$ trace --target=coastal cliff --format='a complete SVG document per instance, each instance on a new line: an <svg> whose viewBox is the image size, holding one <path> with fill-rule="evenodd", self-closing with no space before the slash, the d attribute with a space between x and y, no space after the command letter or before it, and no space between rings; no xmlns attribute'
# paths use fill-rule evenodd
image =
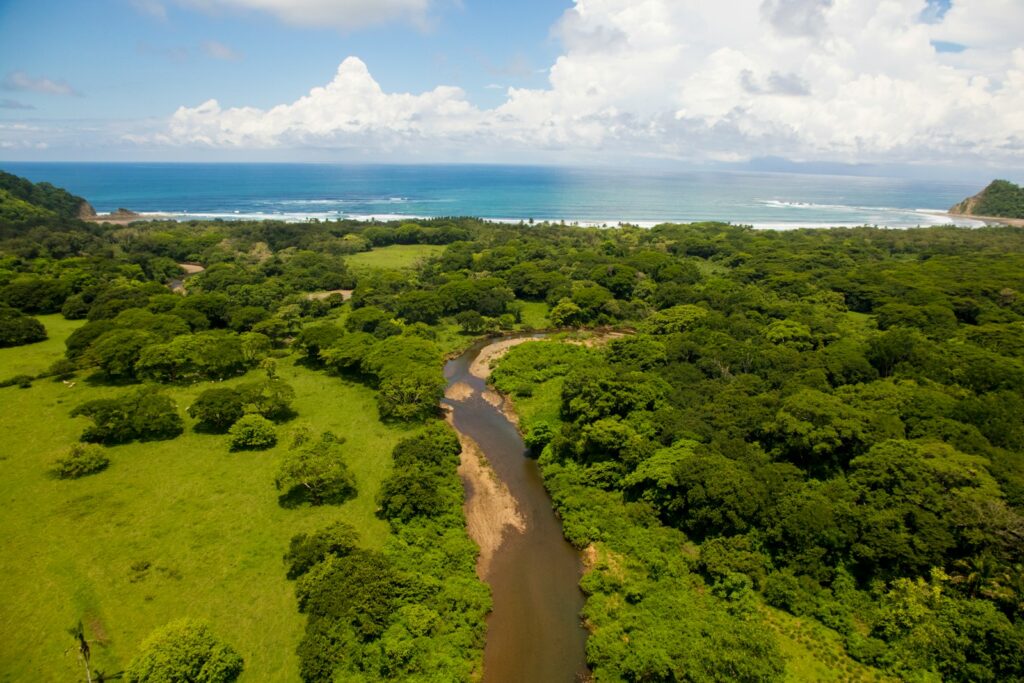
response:
<svg viewBox="0 0 1024 683"><path fill-rule="evenodd" d="M953 215L969 216L985 219L1024 219L1024 188L1005 180L995 180L979 193L962 201L950 208L949 213Z"/></svg>

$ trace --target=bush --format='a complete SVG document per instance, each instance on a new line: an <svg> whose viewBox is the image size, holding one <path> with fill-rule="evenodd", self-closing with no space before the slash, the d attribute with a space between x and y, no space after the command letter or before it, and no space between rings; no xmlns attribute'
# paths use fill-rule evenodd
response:
<svg viewBox="0 0 1024 683"><path fill-rule="evenodd" d="M231 450L264 450L275 445L277 441L276 431L273 424L265 418L259 415L252 414L241 417L229 430L229 442Z"/></svg>
<svg viewBox="0 0 1024 683"><path fill-rule="evenodd" d="M109 459L102 447L94 444L76 444L71 447L68 454L58 459L54 464L52 471L59 479L74 479L97 473L105 469L109 464Z"/></svg>
<svg viewBox="0 0 1024 683"><path fill-rule="evenodd" d="M244 661L233 648L217 639L206 624L183 618L159 629L143 642L140 653L132 660L125 672L125 680L129 683L229 683L236 680L243 670Z"/></svg>
<svg viewBox="0 0 1024 683"><path fill-rule="evenodd" d="M22 374L14 376L0 382L0 388L4 388L12 386L17 386L20 388L31 388L32 382L35 378L31 376Z"/></svg>

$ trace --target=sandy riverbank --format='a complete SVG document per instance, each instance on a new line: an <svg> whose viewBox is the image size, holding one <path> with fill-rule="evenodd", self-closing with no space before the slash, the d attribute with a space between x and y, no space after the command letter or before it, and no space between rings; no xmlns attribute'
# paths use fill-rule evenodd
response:
<svg viewBox="0 0 1024 683"><path fill-rule="evenodd" d="M493 556L502 544L505 534L511 530L522 532L526 530L526 523L516 501L504 483L500 481L489 465L486 458L475 441L456 430L462 447L458 472L460 476L470 489L464 507L467 532L479 549L477 572L482 579L488 575Z"/></svg>

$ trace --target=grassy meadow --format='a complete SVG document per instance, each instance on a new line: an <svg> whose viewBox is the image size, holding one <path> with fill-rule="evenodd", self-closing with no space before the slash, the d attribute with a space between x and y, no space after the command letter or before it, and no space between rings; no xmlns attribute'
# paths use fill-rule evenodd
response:
<svg viewBox="0 0 1024 683"><path fill-rule="evenodd" d="M226 436L195 433L184 408L210 383L168 389L187 425L186 433L174 440L123 445L109 448L110 468L98 474L69 482L49 477L49 464L76 442L87 420L67 417L70 409L87 400L119 394L129 389L94 385L79 376L71 386L52 380L37 380L30 389L0 388L0 501L0 528L5 552L0 555L0 592L4 597L4 617L0 622L0 681L73 681L82 675L67 630L81 618L93 647L94 668L109 674L121 671L153 629L182 616L204 619L246 659L242 681L297 681L296 647L306 619L296 609L292 583L286 580L282 557L292 536L341 518L358 527L367 546L381 546L389 530L375 515L377 488L390 469L390 450L407 431L379 423L373 390L303 368L288 358L278 360L278 374L295 388L297 419L278 428L280 444L270 451L229 453ZM346 437L346 453L359 487L359 496L340 507L285 509L279 506L273 482L277 464L295 426L304 422ZM56 316L42 316L51 339L30 346L2 350L0 377L41 370L62 354L64 337L76 326Z"/></svg>
<svg viewBox="0 0 1024 683"><path fill-rule="evenodd" d="M439 245L391 245L383 247L377 247L370 251L353 254L346 257L346 264L356 272L374 269L397 270L411 270L422 260L430 257L440 255L446 247Z"/></svg>
<svg viewBox="0 0 1024 683"><path fill-rule="evenodd" d="M18 375L35 375L46 370L53 362L63 357L65 349L64 340L76 329L86 322L82 320L68 320L59 314L35 316L46 328L48 339L29 345L5 348L0 348L0 381Z"/></svg>

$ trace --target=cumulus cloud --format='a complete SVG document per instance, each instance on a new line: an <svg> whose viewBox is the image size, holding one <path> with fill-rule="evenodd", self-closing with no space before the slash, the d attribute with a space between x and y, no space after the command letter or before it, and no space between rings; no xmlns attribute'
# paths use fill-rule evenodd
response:
<svg viewBox="0 0 1024 683"><path fill-rule="evenodd" d="M288 23L301 26L330 27L346 30L393 21L405 21L420 25L426 25L430 0L180 0L210 10L254 10L269 13Z"/></svg>
<svg viewBox="0 0 1024 683"><path fill-rule="evenodd" d="M246 148L315 147L369 150L487 150L496 158L507 158L512 151L545 150L567 154L643 155L702 160L740 160L763 156L853 162L987 161L1019 165L1024 144L1024 48L1017 47L1014 27L1024 26L1024 4L1016 0L956 0L944 15L926 20L927 0L734 0L712 3L695 0L578 0L553 29L565 49L548 71L546 88L508 88L506 101L492 109L477 109L459 88L442 86L421 94L383 92L360 59L345 59L331 82L296 101L265 110L247 107L223 109L216 100L178 110L172 117L166 141ZM932 41L951 41L967 46L960 53L937 52Z"/></svg>
<svg viewBox="0 0 1024 683"><path fill-rule="evenodd" d="M215 99L193 108L181 107L170 119L170 139L236 147L298 146L332 144L344 147L359 144L395 145L405 141L459 136L479 130L483 124L481 112L468 103L461 88L442 86L421 95L384 93L361 60L351 57L341 63L333 80L324 87L315 88L297 101L265 110L248 107L223 109Z"/></svg>
<svg viewBox="0 0 1024 683"><path fill-rule="evenodd" d="M46 78L34 78L22 71L12 71L7 74L2 84L4 89L12 91L22 91L56 95L79 96L80 94L65 81L61 80L56 81Z"/></svg>

